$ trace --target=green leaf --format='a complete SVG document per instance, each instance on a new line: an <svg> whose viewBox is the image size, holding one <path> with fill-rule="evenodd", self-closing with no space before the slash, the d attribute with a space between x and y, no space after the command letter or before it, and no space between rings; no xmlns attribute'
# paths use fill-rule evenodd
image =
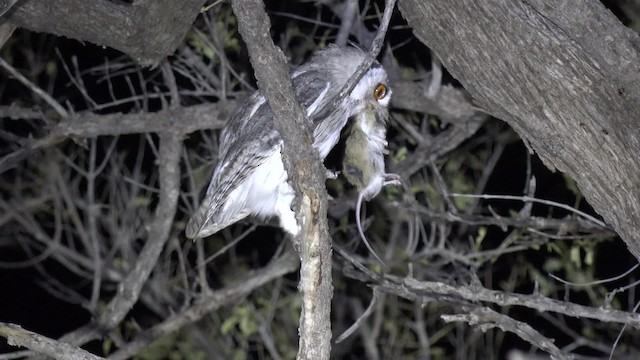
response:
<svg viewBox="0 0 640 360"><path fill-rule="evenodd" d="M112 346L113 344L112 340L108 337L105 337L105 338L102 343L102 350L103 354L107 354L111 353Z"/></svg>
<svg viewBox="0 0 640 360"><path fill-rule="evenodd" d="M591 247L589 247L584 249L586 253L584 257L584 261L585 265L592 266L594 265L594 261L595 253L593 248Z"/></svg>
<svg viewBox="0 0 640 360"><path fill-rule="evenodd" d="M564 267L564 261L558 258L551 258L546 260L543 266L544 270L551 273L559 271L563 269Z"/></svg>
<svg viewBox="0 0 640 360"><path fill-rule="evenodd" d="M230 317L226 319L225 320L221 326L221 331L223 335L227 335L231 332L238 322L238 318L235 314Z"/></svg>
<svg viewBox="0 0 640 360"><path fill-rule="evenodd" d="M408 154L408 150L404 145L396 150L392 157L392 163L397 164L405 160Z"/></svg>
<svg viewBox="0 0 640 360"><path fill-rule="evenodd" d="M481 245L487 234L487 228L484 226L482 226L478 228L477 235L475 239L476 248L478 249L482 246Z"/></svg>
<svg viewBox="0 0 640 360"><path fill-rule="evenodd" d="M576 265L579 269L582 265L580 247L576 246L573 246L570 250L570 261Z"/></svg>
<svg viewBox="0 0 640 360"><path fill-rule="evenodd" d="M258 325L255 319L252 314L247 313L246 315L241 318L239 325L240 330L243 335L247 337L257 333L258 327Z"/></svg>

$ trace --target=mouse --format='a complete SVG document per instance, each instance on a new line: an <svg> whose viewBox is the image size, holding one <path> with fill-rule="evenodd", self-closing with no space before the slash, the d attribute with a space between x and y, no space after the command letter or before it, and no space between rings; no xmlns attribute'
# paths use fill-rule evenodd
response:
<svg viewBox="0 0 640 360"><path fill-rule="evenodd" d="M345 141L345 150L342 169L342 173L346 180L356 188L358 195L356 206L356 223L359 234L366 247L380 263L386 267L383 261L372 248L363 231L361 217L361 212L363 201L369 201L379 194L383 187L391 185L401 186L401 177L393 173L386 173L384 157L388 143L386 139L386 132L388 113L381 113L370 107L366 107L364 111L360 112L353 120L352 126Z"/></svg>

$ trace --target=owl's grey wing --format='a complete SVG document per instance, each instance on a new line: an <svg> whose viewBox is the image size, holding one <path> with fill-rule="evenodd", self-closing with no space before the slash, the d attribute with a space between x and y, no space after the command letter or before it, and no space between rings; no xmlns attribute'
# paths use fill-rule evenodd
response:
<svg viewBox="0 0 640 360"><path fill-rule="evenodd" d="M220 160L215 169L210 183L200 206L192 216L186 226L185 233L189 239L206 237L250 215L242 201L230 201L229 195L266 160L282 141L279 135L273 127L272 114L263 97L256 93L243 103L229 121L220 138Z"/></svg>
<svg viewBox="0 0 640 360"><path fill-rule="evenodd" d="M234 152L236 146L244 146L244 142L239 139L243 137L275 131L273 123L273 114L266 100L259 91L255 91L238 109L223 130L220 137L220 150L221 158L225 157L226 152ZM291 72L293 86L296 99L306 111L308 117L314 120L313 129L320 121L312 115L324 105L337 90L332 89L325 70L310 69L303 66L296 70ZM282 140L278 135L277 140ZM266 140L272 141L273 137ZM256 136L251 136L256 140Z"/></svg>
<svg viewBox="0 0 640 360"><path fill-rule="evenodd" d="M304 67L292 72L292 83L294 88L296 99L306 111L306 115L313 120L316 113L330 99L331 95L335 93L336 90L332 88L331 84L325 71L313 68L307 68Z"/></svg>
<svg viewBox="0 0 640 360"><path fill-rule="evenodd" d="M351 110L346 102L344 105L328 112L325 106L332 101L334 96L340 91L340 87L329 80L334 77L326 69L320 68L310 68L294 72L292 77L297 99L306 110L306 114L312 122L314 146L324 158L338 140L340 133L347 122L348 117L347 113Z"/></svg>
<svg viewBox="0 0 640 360"><path fill-rule="evenodd" d="M237 110L221 134L220 139L220 160L215 170L205 196L200 206L190 219L185 230L187 238L206 237L248 216L249 212L243 204L227 204L231 192L236 188L260 166L275 151L279 151L282 140L273 123L273 114L265 99L259 92L255 92ZM293 74L293 83L297 99L306 110L308 115L323 102L329 91L329 83L326 78L319 70L303 70Z"/></svg>
<svg viewBox="0 0 640 360"><path fill-rule="evenodd" d="M186 226L185 233L188 238L203 238L213 234L226 227L248 216L249 212L242 202L232 203L228 202L231 192L236 188L259 166L264 162L267 157L253 152L245 151L238 154L237 158L227 165L230 170L224 174L216 181L212 181L200 206L192 216Z"/></svg>

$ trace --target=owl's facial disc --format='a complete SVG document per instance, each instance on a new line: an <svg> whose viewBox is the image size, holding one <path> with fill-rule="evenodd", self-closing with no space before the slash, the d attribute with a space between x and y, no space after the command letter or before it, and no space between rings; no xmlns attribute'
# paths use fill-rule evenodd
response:
<svg viewBox="0 0 640 360"><path fill-rule="evenodd" d="M386 73L383 68L378 65L377 67L373 67L367 71L350 94L351 99L355 101L357 105L355 106L361 106L365 104L372 104L374 107L379 106L386 107L388 106L392 91L389 86Z"/></svg>

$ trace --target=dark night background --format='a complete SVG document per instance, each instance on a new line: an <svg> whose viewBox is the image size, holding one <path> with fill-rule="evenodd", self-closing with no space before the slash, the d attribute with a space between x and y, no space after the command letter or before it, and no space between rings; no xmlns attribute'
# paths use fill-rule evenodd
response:
<svg viewBox="0 0 640 360"><path fill-rule="evenodd" d="M29 260L30 256L21 248L13 244L11 239L0 234L0 321L20 324L23 328L56 338L91 321L91 314L79 305L66 302L47 290L42 274L47 274L86 295L91 292L91 283L81 279L53 260L46 260L33 267L11 267L6 264ZM549 171L535 155L530 155L524 144L511 132L510 139L493 172L484 191L488 194L522 195L526 181L527 161L531 160L531 171L537 182L536 197L575 206L580 210L598 217L585 199L573 192L567 185L567 180L561 173ZM59 67L76 59L80 69L89 69L104 63L106 58L116 61L124 56L116 51L69 39L17 30L13 36L17 42L3 48L3 57L10 53L13 65L19 69L29 61L19 49L24 46L33 49L34 53L49 55L49 60ZM598 242L594 267L594 278L603 279L623 273L637 263L620 238ZM256 263L266 263L282 240L278 230L265 227L238 244L237 253L257 257ZM509 278L514 262L525 260L542 269L550 251L543 249L531 249L512 256L501 256L493 265L493 287L499 290L499 281ZM274 27L274 35L276 39L292 21L274 13L315 14L316 8L313 3L294 3L273 1L268 3ZM0 102L7 106L17 99L23 99L22 106L32 104L33 97L28 90L4 73L0 73ZM537 312L524 308L514 308L512 314L520 320L525 321L561 345L566 340L563 332L549 325ZM58 71L54 84L50 89L60 102L73 104L77 112L82 110L82 95L69 84L69 77L62 71ZM393 53L409 67L421 56L429 56L428 50L414 38ZM386 37L390 44L399 44L412 35L397 10L391 25L397 27ZM92 97L99 102L108 100L107 87L95 77L87 76L85 86L92 91ZM507 217L510 211L518 211L523 204L509 201L484 201L484 205ZM490 226L483 244L487 249L499 246L505 235L501 228ZM0 120L0 129L20 135L31 132L37 137L38 129ZM532 215L560 218L569 214L560 209L534 204ZM511 348L529 349L529 345L512 334L506 334L501 357ZM508 126L497 119L491 119L477 136L490 134L489 128L509 133ZM130 136L119 139L120 148L136 148L139 136ZM138 304L129 316L144 319L149 311ZM634 297L620 297L620 309L633 308ZM628 23L613 0L604 2L615 14ZM571 301L588 304L588 297L578 292L571 295ZM144 69L145 78L152 79L158 75L158 69ZM0 340L0 354L17 350ZM240 69L247 66L249 60L238 55L236 67ZM528 294L534 290L531 284L516 288L517 292ZM108 111L130 112L132 106L125 104L117 109L112 108ZM86 347L91 351L101 352L101 345L95 342ZM150 100L150 110L158 110L162 104L156 100ZM184 208L178 210L177 219L186 219L188 214ZM605 286L611 290L625 283L614 282ZM198 136L194 135L185 141L192 144L198 142ZM580 320L567 318L570 324L580 327ZM145 164L150 170L155 166L151 157ZM208 100L202 99L184 99L185 103ZM455 80L447 75L445 82L457 84ZM464 144L472 150L473 137ZM301 32L310 25L300 21ZM326 11L327 22L333 20ZM637 277L640 272L634 271L631 276ZM272 241L264 241L265 237L273 237ZM126 83L114 84L125 88ZM601 355L587 352L583 355ZM1 194L8 194L6 187ZM44 155L36 152L35 157ZM46 71L39 76L46 77Z"/></svg>

